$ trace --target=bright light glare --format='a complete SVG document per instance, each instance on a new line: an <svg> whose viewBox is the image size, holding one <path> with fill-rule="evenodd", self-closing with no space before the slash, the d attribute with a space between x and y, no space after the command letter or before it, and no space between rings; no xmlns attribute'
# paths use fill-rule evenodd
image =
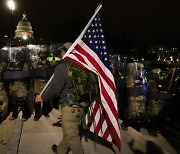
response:
<svg viewBox="0 0 180 154"><path fill-rule="evenodd" d="M4 47L1 49L7 51L9 48L8 47Z"/></svg>
<svg viewBox="0 0 180 154"><path fill-rule="evenodd" d="M15 4L13 0L8 0L8 1L7 3L9 8L12 12L15 8Z"/></svg>
<svg viewBox="0 0 180 154"><path fill-rule="evenodd" d="M26 40L27 38L26 34L25 36L24 34L23 39Z"/></svg>

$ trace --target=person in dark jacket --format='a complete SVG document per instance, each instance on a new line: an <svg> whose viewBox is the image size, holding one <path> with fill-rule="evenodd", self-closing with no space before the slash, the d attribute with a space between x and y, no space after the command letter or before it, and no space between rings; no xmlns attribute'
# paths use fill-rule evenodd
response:
<svg viewBox="0 0 180 154"><path fill-rule="evenodd" d="M70 150L71 150L73 154L84 154L83 149L79 134L79 131L81 120L80 114L77 108L77 106L70 106L70 101L68 95L74 92L74 88L68 75L68 71L65 64L63 60L56 66L55 70L54 75L52 79L44 93L43 92L42 96L38 95L35 97L36 102L45 102L49 100L58 95L60 96L60 100L62 117L62 121L63 139L58 146L53 144L52 148L53 152L60 154L68 154ZM69 43L70 42L64 44L62 49L61 52L61 57L63 57L68 48L73 44Z"/></svg>

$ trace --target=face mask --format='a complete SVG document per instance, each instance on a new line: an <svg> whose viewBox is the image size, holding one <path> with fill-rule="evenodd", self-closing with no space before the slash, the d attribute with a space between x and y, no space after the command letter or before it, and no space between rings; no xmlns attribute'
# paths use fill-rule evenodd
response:
<svg viewBox="0 0 180 154"><path fill-rule="evenodd" d="M41 60L46 60L47 56L44 54L40 54L39 57Z"/></svg>

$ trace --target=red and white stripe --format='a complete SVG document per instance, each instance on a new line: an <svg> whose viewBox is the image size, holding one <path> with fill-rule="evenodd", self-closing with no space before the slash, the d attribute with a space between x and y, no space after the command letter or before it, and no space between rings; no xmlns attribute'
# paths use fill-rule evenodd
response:
<svg viewBox="0 0 180 154"><path fill-rule="evenodd" d="M120 132L118 121L118 113L116 95L116 90L115 85L114 78L111 72L105 66L94 51L89 48L81 39L77 39L73 45L73 49L71 46L71 51L68 50L68 54L67 54L62 58L69 59L78 65L95 73L98 77L100 92L100 99L93 103L92 102L92 106L89 107L90 118L91 116L92 123L87 123L87 129L101 137L113 143L120 149L121 145L121 141ZM87 116L86 115L86 120L88 120Z"/></svg>

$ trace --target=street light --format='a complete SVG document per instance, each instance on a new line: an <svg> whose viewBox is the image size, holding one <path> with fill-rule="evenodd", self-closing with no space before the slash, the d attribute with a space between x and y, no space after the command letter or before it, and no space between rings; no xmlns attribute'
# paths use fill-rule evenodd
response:
<svg viewBox="0 0 180 154"><path fill-rule="evenodd" d="M13 0L8 0L7 5L8 3L8 6L12 13L13 13L13 12L15 9L15 4Z"/></svg>
<svg viewBox="0 0 180 154"><path fill-rule="evenodd" d="M8 0L7 3L8 6L11 12L11 22L10 29L11 29L10 32L11 30L10 35L10 46L12 44L13 30L13 12L15 9L15 4L13 0Z"/></svg>

